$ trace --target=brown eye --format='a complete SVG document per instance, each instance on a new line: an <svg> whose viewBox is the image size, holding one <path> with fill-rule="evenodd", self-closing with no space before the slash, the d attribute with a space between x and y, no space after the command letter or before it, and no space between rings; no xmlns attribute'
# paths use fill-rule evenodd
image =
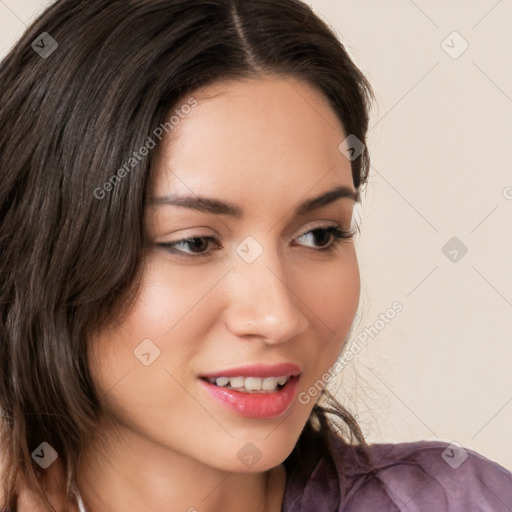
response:
<svg viewBox="0 0 512 512"><path fill-rule="evenodd" d="M355 232L343 230L340 226L331 226L324 228L316 228L305 233L298 238L302 238L309 235L314 235L315 243L319 243L322 247L317 250L322 251L327 251L334 250L339 244L354 237ZM329 239L334 239L332 243L326 247L324 247L326 240L328 244Z"/></svg>
<svg viewBox="0 0 512 512"><path fill-rule="evenodd" d="M211 253L205 251L208 247L210 242L214 242L217 240L213 237L193 237L170 242L157 243L158 246L163 248L171 253L186 257L202 257L207 256ZM188 246L191 250L190 252L184 251L180 249L176 249L177 246Z"/></svg>

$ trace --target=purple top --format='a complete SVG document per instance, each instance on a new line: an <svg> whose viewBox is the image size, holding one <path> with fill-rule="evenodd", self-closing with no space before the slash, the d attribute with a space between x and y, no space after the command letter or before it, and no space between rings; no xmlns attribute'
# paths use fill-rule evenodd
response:
<svg viewBox="0 0 512 512"><path fill-rule="evenodd" d="M512 512L512 473L496 463L473 451L443 441L422 441L393 444L372 444L369 449L374 463L370 467L361 457L353 446L336 437L332 442L335 449L335 469L328 461L312 451L306 457L313 471L309 479L301 475L296 468L286 466L287 477L282 512L467 512Z"/></svg>

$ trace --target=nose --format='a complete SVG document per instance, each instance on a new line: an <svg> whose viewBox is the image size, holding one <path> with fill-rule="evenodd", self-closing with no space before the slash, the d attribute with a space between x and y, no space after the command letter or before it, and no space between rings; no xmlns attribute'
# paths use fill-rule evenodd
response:
<svg viewBox="0 0 512 512"><path fill-rule="evenodd" d="M249 263L235 255L235 266L227 276L230 300L226 320L229 330L236 336L249 336L263 338L266 343L279 344L305 331L308 325L308 320L302 312L302 308L306 308L303 302L304 297L298 297L293 290L293 283L287 282L280 260L273 250L265 249L255 262Z"/></svg>

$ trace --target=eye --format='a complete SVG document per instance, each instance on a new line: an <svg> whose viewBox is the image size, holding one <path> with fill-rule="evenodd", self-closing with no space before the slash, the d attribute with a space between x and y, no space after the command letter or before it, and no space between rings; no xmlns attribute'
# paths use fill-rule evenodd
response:
<svg viewBox="0 0 512 512"><path fill-rule="evenodd" d="M172 242L164 242L156 244L171 253L186 257L204 257L209 255L210 253L204 251L201 249L207 249L210 242L215 242L216 238L207 236L209 237L195 237L183 239ZM185 246L192 249L191 253L178 249L176 248Z"/></svg>
<svg viewBox="0 0 512 512"><path fill-rule="evenodd" d="M298 238L300 239L308 236L313 238L316 241L319 237L322 247L318 251L334 251L337 247L337 246L345 241L352 239L355 234L355 231L345 231L339 226L331 226L329 227L324 227L316 228L305 233ZM321 241L326 239L329 241L329 239L333 239L331 244L328 244L326 248Z"/></svg>
<svg viewBox="0 0 512 512"><path fill-rule="evenodd" d="M207 236L203 237L191 237L171 242L163 242L155 244L170 253L185 258L192 258L207 257L211 255L211 251L207 251L210 243L217 242L217 246L214 250L220 250L216 237ZM299 240L308 237L312 238L315 243L320 243L321 247L315 250L322 252L334 252L338 245L351 239L355 236L355 231L347 231L338 226L327 226L313 229L306 232L296 239ZM177 248L179 247L188 247L190 252ZM330 244L328 240L332 240Z"/></svg>

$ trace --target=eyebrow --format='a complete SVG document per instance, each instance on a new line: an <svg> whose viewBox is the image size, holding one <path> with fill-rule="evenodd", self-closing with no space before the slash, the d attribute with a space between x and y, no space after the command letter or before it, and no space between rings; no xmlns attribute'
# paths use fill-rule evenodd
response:
<svg viewBox="0 0 512 512"><path fill-rule="evenodd" d="M194 194L185 196L173 195L168 195L149 199L149 206L159 206L164 205L179 206L197 210L201 212L219 215L225 215L237 218L243 218L243 212L239 207L232 203ZM346 186L338 186L318 196L308 199L297 206L294 211L294 216L301 216L312 212L320 208L343 198L348 198L356 202L360 200L359 191L355 191Z"/></svg>

